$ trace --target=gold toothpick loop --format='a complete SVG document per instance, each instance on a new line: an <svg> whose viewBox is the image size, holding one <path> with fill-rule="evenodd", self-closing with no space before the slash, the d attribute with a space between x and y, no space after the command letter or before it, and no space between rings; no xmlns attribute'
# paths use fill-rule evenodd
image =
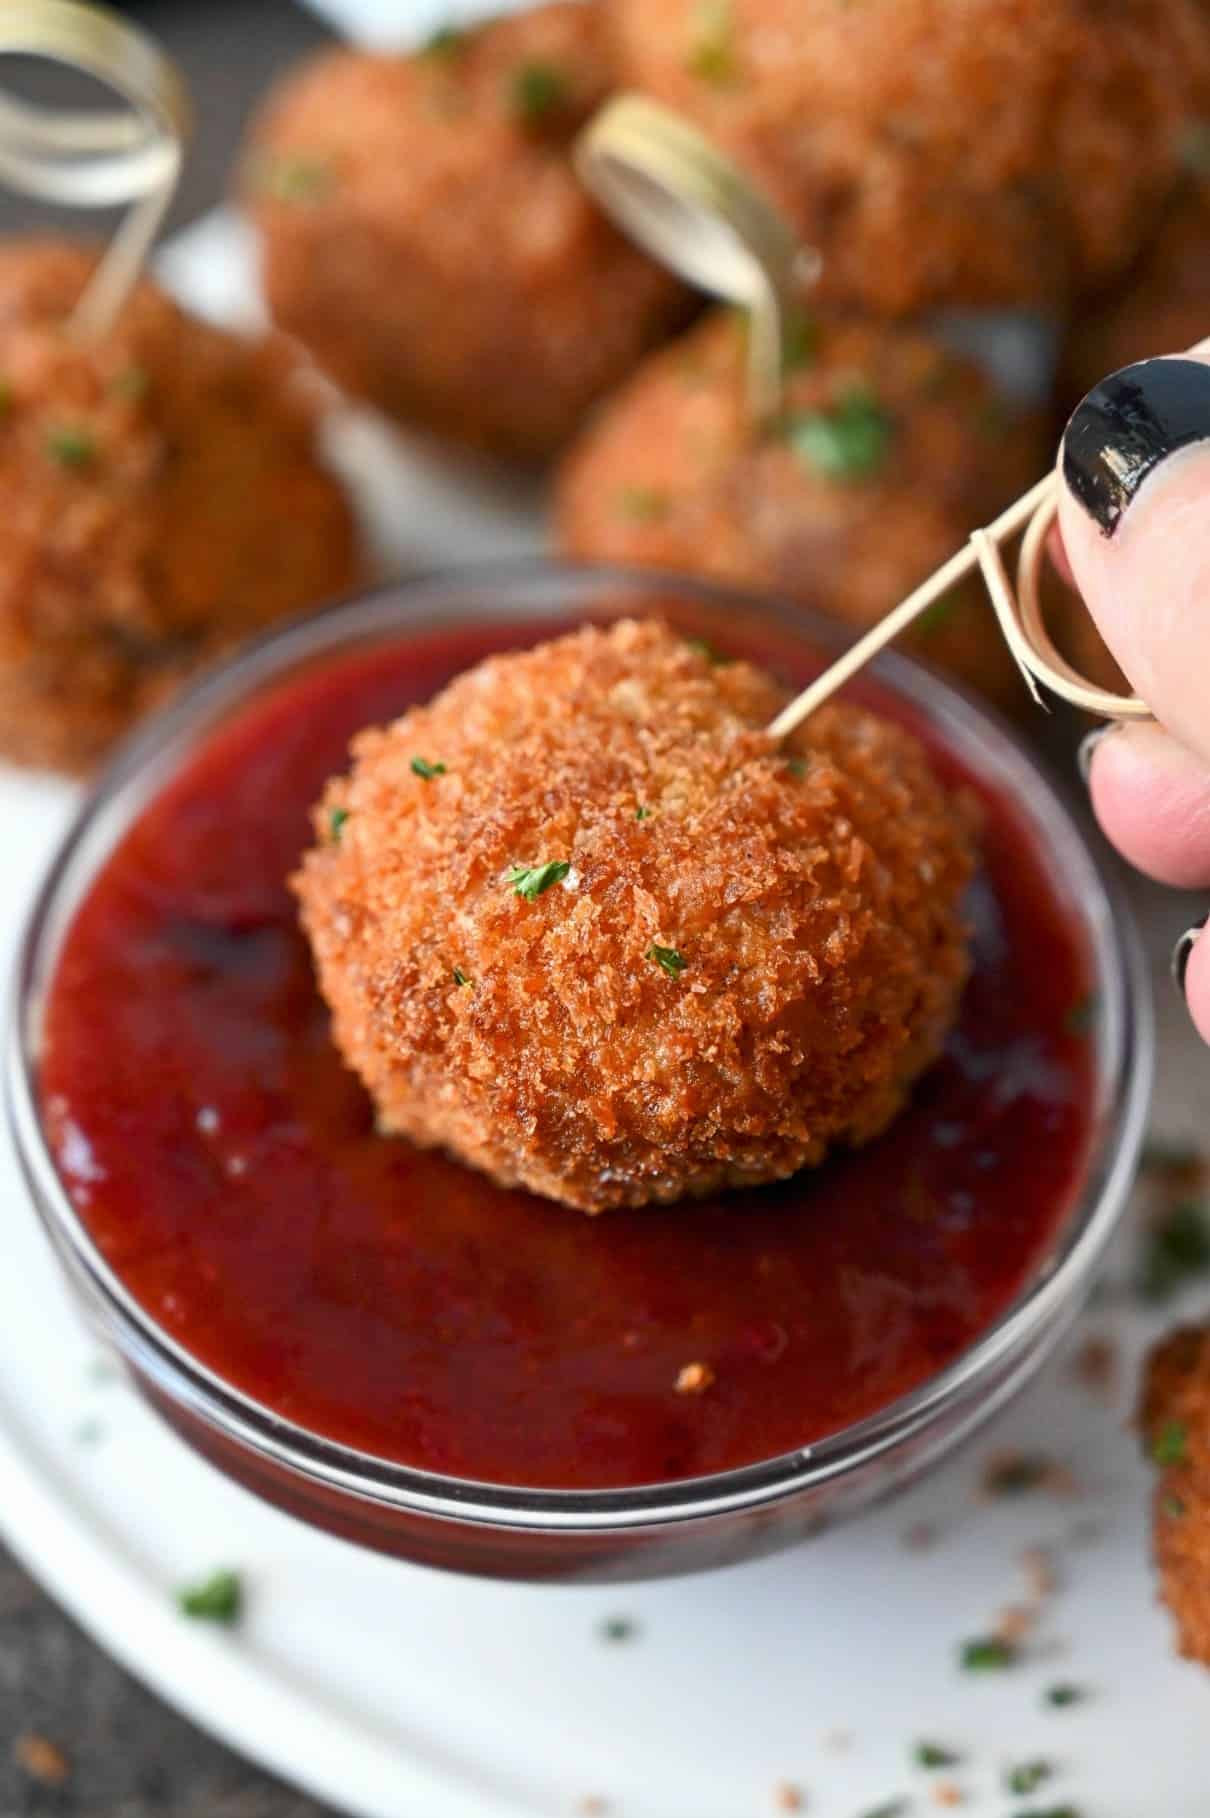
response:
<svg viewBox="0 0 1210 1818"><path fill-rule="evenodd" d="M71 0L0 0L0 55L41 58L87 74L117 94L126 105L118 111L43 109L0 90L0 180L24 195L84 208L132 205L78 300L69 325L74 333L90 338L104 334L116 319L142 267L178 183L190 121L187 95L176 68L145 34L108 9Z"/></svg>
<svg viewBox="0 0 1210 1818"><path fill-rule="evenodd" d="M802 247L774 209L729 159L679 115L638 95L625 94L608 103L583 131L576 148L576 166L586 187L632 237L691 284L748 311L750 382L754 413L761 422L776 414L781 402L786 327L819 263Z"/></svg>
<svg viewBox="0 0 1210 1818"><path fill-rule="evenodd" d="M1091 714L1113 720L1153 718L1147 703L1138 697L1112 693L1087 681L1057 650L1046 627L1040 604L1040 585L1047 539L1058 512L1057 480L1052 472L984 529L974 531L966 546L861 638L784 709L768 729L773 738L785 738L934 603L977 569L981 572L1002 633L1035 701L1042 705L1040 687ZM1016 590L1010 583L1000 546L1023 529Z"/></svg>

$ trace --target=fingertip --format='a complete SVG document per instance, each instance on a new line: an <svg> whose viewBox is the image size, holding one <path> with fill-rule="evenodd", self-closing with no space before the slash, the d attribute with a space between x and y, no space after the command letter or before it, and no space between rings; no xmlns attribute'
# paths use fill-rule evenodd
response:
<svg viewBox="0 0 1210 1818"><path fill-rule="evenodd" d="M1106 836L1132 865L1157 881L1178 888L1195 888L1210 884L1210 768L1157 725L1141 723L1111 727L1098 738L1087 759L1087 779L1095 814Z"/></svg>
<svg viewBox="0 0 1210 1818"><path fill-rule="evenodd" d="M1204 928L1194 940L1185 966L1183 988L1190 1015L1199 1034L1206 1043L1210 1045L1210 937Z"/></svg>

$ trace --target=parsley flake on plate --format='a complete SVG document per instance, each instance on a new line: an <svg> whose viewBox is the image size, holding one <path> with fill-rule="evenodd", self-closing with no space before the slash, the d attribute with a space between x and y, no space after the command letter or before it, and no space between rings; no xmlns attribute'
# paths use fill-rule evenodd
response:
<svg viewBox="0 0 1210 1818"><path fill-rule="evenodd" d="M69 470L81 470L90 466L96 457L96 442L90 431L83 426L63 424L50 429L47 433L45 443L47 455L58 465Z"/></svg>
<svg viewBox="0 0 1210 1818"><path fill-rule="evenodd" d="M410 762L411 771L417 776L427 781L446 774L446 766L442 761L432 762L421 756L413 756Z"/></svg>
<svg viewBox="0 0 1210 1818"><path fill-rule="evenodd" d="M674 979L678 979L687 966L687 962L677 949L654 944L647 952L646 957L656 962L666 974Z"/></svg>
<svg viewBox="0 0 1210 1818"><path fill-rule="evenodd" d="M177 1593L177 1602L182 1613L192 1619L209 1621L231 1627L239 1621L243 1607L243 1591L241 1578L237 1572L222 1568L195 1585L184 1587Z"/></svg>
<svg viewBox="0 0 1210 1818"><path fill-rule="evenodd" d="M926 1771L934 1771L957 1766L961 1758L957 1753L935 1742L925 1740L915 1744L912 1751L912 1758L916 1766Z"/></svg>
<svg viewBox="0 0 1210 1818"><path fill-rule="evenodd" d="M1183 1420L1170 1420L1163 1425L1155 1436L1152 1446L1152 1456L1154 1463L1162 1467L1179 1466L1187 1461L1188 1428Z"/></svg>
<svg viewBox="0 0 1210 1818"><path fill-rule="evenodd" d="M959 1653L959 1664L965 1672L981 1672L1005 1670L1016 1664L1018 1656L1017 1651L1011 1643L997 1636L985 1636L969 1640L961 1645Z"/></svg>
<svg viewBox="0 0 1210 1818"><path fill-rule="evenodd" d="M566 78L555 65L532 60L513 71L510 87L510 100L513 113L527 127L539 126L565 107L570 96Z"/></svg>
<svg viewBox="0 0 1210 1818"><path fill-rule="evenodd" d="M874 478L887 462L893 438L893 423L870 390L863 386L853 386L839 402L826 410L803 410L789 413L784 425L784 436L801 462L816 474L839 483L856 483Z"/></svg>
<svg viewBox="0 0 1210 1818"><path fill-rule="evenodd" d="M1008 1791L1018 1795L1032 1793L1054 1774L1052 1763L1042 1759L1034 1759L1014 1765L1005 1773L1005 1785Z"/></svg>
<svg viewBox="0 0 1210 1818"><path fill-rule="evenodd" d="M1205 1207L1192 1200L1183 1200L1167 1210L1147 1231L1138 1283L1140 1298L1155 1303L1163 1303L1192 1281L1210 1272L1210 1218Z"/></svg>
<svg viewBox="0 0 1210 1818"><path fill-rule="evenodd" d="M343 807L334 807L329 811L328 822L328 830L331 841L336 844L340 843L345 825L350 817L350 811Z"/></svg>

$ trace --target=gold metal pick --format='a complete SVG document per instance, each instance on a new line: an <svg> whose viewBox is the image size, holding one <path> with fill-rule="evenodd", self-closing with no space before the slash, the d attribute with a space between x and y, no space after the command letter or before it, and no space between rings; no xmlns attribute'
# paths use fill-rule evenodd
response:
<svg viewBox="0 0 1210 1818"><path fill-rule="evenodd" d="M86 112L36 107L0 89L0 179L21 194L83 208L132 205L94 271L69 320L70 330L87 339L103 335L116 319L139 274L177 186L190 127L190 111L184 84L175 66L147 35L110 10L74 0L0 0L0 56L33 56L89 74L127 104L120 110Z"/></svg>

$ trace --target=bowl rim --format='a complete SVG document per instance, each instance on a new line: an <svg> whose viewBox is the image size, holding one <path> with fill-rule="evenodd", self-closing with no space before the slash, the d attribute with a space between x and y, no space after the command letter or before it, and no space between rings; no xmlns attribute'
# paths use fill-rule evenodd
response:
<svg viewBox="0 0 1210 1818"><path fill-rule="evenodd" d="M1070 896L1083 910L1095 972L1097 1133L1082 1192L1054 1248L998 1319L941 1371L878 1411L803 1448L723 1472L620 1489L548 1489L480 1482L395 1463L299 1427L195 1358L137 1300L97 1248L65 1191L41 1128L37 1075L40 1002L76 907L128 826L224 719L316 658L463 623L591 616L592 603L632 608L651 598L743 614L797 635L803 643L837 651L847 642L845 628L797 604L677 575L639 569L530 559L436 570L388 583L269 629L194 682L123 744L88 791L52 855L22 928L10 983L4 1062L4 1103L18 1161L36 1209L66 1272L104 1317L106 1335L157 1390L228 1440L298 1477L397 1511L485 1528L591 1534L644 1529L760 1508L849 1473L874 1460L965 1401L1053 1323L1085 1283L1117 1224L1142 1150L1154 1064L1154 1029L1147 971L1134 920L1036 756L993 710L923 665L892 650L871 666L874 678L934 720L985 776L1009 788L1053 866L1061 856Z"/></svg>

